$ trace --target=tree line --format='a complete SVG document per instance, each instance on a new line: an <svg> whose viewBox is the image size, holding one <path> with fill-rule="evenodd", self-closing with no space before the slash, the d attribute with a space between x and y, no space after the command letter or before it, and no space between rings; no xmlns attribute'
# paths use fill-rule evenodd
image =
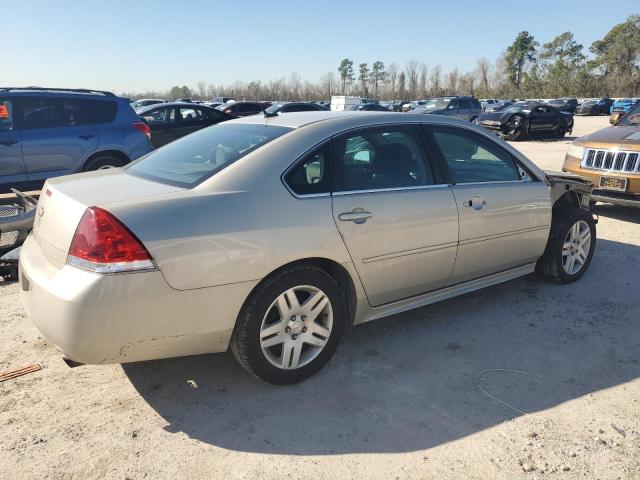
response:
<svg viewBox="0 0 640 480"><path fill-rule="evenodd" d="M446 95L474 95L478 97L516 98L587 97L609 96L613 97L640 96L640 15L631 15L623 22L614 26L602 39L594 41L589 47L587 56L584 46L576 42L571 32L565 32L542 44L527 31L520 32L499 58L493 63L485 58L478 59L475 69L461 73L457 67L445 73L440 66L430 67L416 60L409 61L402 67L395 63L386 64L378 59L370 65L366 62L357 64L350 58L341 59L336 73L328 71L315 82L304 80L296 73L270 81L254 80L250 82L238 81L230 85L221 85L199 82L195 88L175 85L170 91L160 92L124 93L131 98L160 97L174 100L186 97L210 99L215 95L251 100L327 100L333 95L348 94L383 100L431 98Z"/></svg>

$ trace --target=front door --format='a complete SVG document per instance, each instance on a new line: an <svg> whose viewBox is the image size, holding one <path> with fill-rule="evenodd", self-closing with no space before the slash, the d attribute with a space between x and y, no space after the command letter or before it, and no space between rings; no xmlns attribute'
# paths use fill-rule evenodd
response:
<svg viewBox="0 0 640 480"><path fill-rule="evenodd" d="M530 115L530 120L529 120L531 132L538 132L549 131L553 129L555 121L555 116L553 112L548 108L544 106L539 106L534 108Z"/></svg>
<svg viewBox="0 0 640 480"><path fill-rule="evenodd" d="M545 248L549 233L551 205L549 187L524 169L510 152L479 134L468 130L439 127L432 127L431 132L433 141L439 149L450 177L459 215L459 247L454 269L449 285L458 283L534 262L541 256Z"/></svg>
<svg viewBox="0 0 640 480"><path fill-rule="evenodd" d="M335 140L333 153L334 165L333 212L335 221L353 261L371 305L376 306L416 295L443 287L450 278L456 255L458 235L458 222L455 200L448 185L437 182L430 164L427 160L418 129L412 127L390 126L365 129L350 133Z"/></svg>
<svg viewBox="0 0 640 480"><path fill-rule="evenodd" d="M0 100L0 191L6 191L11 187L20 188L26 180L26 171L22 157L21 140L20 133L14 129L13 114L13 102L9 100Z"/></svg>

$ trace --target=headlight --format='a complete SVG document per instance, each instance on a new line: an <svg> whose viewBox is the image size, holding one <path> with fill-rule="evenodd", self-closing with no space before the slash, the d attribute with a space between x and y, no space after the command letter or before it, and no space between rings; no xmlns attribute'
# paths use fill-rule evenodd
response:
<svg viewBox="0 0 640 480"><path fill-rule="evenodd" d="M582 159L585 151L584 147L575 144L571 144L568 149L567 154L567 155L580 159Z"/></svg>

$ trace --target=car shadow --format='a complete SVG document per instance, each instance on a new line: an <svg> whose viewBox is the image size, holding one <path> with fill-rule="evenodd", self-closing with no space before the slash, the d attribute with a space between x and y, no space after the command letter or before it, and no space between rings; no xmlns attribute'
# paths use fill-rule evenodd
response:
<svg viewBox="0 0 640 480"><path fill-rule="evenodd" d="M305 455L365 452L404 452L430 448L489 428L525 413L538 412L586 395L636 379L640 374L640 330L637 326L640 296L628 294L637 287L637 272L640 267L640 247L600 239L590 270L579 282L561 286L542 281L533 275L451 300L349 329L334 359L317 375L294 386L273 386L257 380L245 372L229 354L215 354L122 365L127 377L153 410L167 422L167 432L181 432L200 441L236 451Z"/></svg>
<svg viewBox="0 0 640 480"><path fill-rule="evenodd" d="M530 136L523 139L526 141L546 143L562 142L565 141L571 142L578 138L577 136L567 136L560 138L539 136L541 137L534 136Z"/></svg>
<svg viewBox="0 0 640 480"><path fill-rule="evenodd" d="M597 203L595 207L595 212L601 216L619 220L637 224L640 224L640 209L635 207L627 207L610 204Z"/></svg>

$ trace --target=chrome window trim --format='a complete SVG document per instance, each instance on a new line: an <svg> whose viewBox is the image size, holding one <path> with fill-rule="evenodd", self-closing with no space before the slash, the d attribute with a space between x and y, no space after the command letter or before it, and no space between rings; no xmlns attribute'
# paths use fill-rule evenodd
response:
<svg viewBox="0 0 640 480"><path fill-rule="evenodd" d="M405 191L422 190L436 188L443 188L448 187L451 185L444 183L440 184L436 184L415 186L399 187L395 187L376 189L355 190L341 191L337 191L332 193L333 196L341 196L355 194L380 193L378 192L394 192Z"/></svg>
<svg viewBox="0 0 640 480"><path fill-rule="evenodd" d="M356 194L382 192L412 190L439 187L448 187L458 185L483 185L501 183L536 183L536 181L547 184L546 180L539 177L537 173L529 168L525 161L519 158L520 152L514 149L517 154L495 141L494 133L476 129L471 125L460 125L455 123L441 122L428 122L417 120L408 120L401 122L378 122L363 126L350 127L333 134L329 137L322 140L315 144L300 155L284 170L280 176L280 180L287 190L293 197L298 199L313 198L320 198L335 195L340 196L350 194ZM392 127L400 127L402 126L439 126L459 128L478 134L495 143L513 157L515 161L523 163L531 173L535 179L534 181L515 180L480 182L457 183L449 184L447 183L428 185L408 187L398 187L383 189L373 189L365 190L328 192L309 194L297 194L290 187L286 181L285 177L296 165L302 159L314 150L322 147L337 137L348 133L354 131L371 128ZM513 148L508 143L507 146Z"/></svg>

